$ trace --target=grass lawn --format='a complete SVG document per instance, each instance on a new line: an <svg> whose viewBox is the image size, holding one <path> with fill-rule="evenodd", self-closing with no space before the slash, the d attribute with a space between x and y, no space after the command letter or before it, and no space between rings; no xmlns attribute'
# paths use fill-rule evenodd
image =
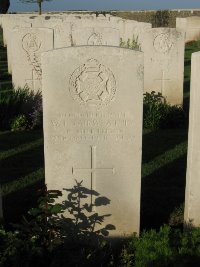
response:
<svg viewBox="0 0 200 267"><path fill-rule="evenodd" d="M168 222L171 213L175 207L179 207L184 201L186 168L187 144L187 129L171 129L167 130L161 130L154 132L145 131L143 135L142 179L141 210L141 229L157 228L162 224ZM0 180L3 196L4 209L5 219L7 223L19 221L21 217L31 206L35 205L37 197L37 191L44 183L44 165L43 142L43 135L42 130L33 130L35 131L15 132L0 132L0 166L1 180ZM199 43L195 42L186 46L185 59L184 100L184 109L188 114L189 100L190 62L191 53L199 50ZM0 44L0 92L11 89L11 78L7 72L6 50ZM10 85L6 88L6 84Z"/></svg>

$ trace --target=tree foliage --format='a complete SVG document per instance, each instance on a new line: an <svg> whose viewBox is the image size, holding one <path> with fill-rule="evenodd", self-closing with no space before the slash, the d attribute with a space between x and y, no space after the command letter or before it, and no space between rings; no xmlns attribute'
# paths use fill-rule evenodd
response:
<svg viewBox="0 0 200 267"><path fill-rule="evenodd" d="M10 1L8 0L1 0L0 3L0 14L4 14L7 13L8 10L10 5Z"/></svg>
<svg viewBox="0 0 200 267"><path fill-rule="evenodd" d="M40 16L42 13L42 4L44 1L48 1L48 2L52 0L20 0L21 2L26 3L37 3L38 5L38 12Z"/></svg>

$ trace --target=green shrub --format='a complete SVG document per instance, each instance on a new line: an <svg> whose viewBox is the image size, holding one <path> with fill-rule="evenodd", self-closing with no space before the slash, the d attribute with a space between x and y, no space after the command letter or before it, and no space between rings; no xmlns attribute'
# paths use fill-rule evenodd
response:
<svg viewBox="0 0 200 267"><path fill-rule="evenodd" d="M143 126L144 128L154 130L168 128L178 128L183 127L187 124L186 121L186 116L182 108L177 106L172 106L168 104L167 104L166 100L162 95L161 93L155 93L155 90L150 93L146 92L144 95L143 108Z"/></svg>
<svg viewBox="0 0 200 267"><path fill-rule="evenodd" d="M184 221L184 206L183 204L178 207L176 207L170 215L169 224L171 226L175 226L175 227L179 226L179 227L183 225Z"/></svg>
<svg viewBox="0 0 200 267"><path fill-rule="evenodd" d="M11 124L11 131L22 131L28 128L28 121L25 115L21 114L14 118Z"/></svg>
<svg viewBox="0 0 200 267"><path fill-rule="evenodd" d="M39 263L44 262L42 251L35 246L33 240L24 239L20 238L19 233L17 232L5 231L1 226L0 231L0 267L24 267L45 266Z"/></svg>
<svg viewBox="0 0 200 267"><path fill-rule="evenodd" d="M111 266L112 252L110 244L102 237L108 236L110 230L116 229L113 225L109 224L103 225L105 218L111 216L108 214L100 215L92 209L97 206L107 205L111 202L107 198L102 196L97 192L92 189L93 199L94 203L90 203L91 194L91 190L84 187L81 182L76 182L75 186L69 189L65 189L68 193L67 199L60 204L56 203L56 199L62 196L61 192L57 190L51 190L47 191L46 187L40 191L40 196L38 200L38 206L31 209L28 213L28 217L24 217L22 223L17 225L12 225L18 230L13 233L2 231L5 238L0 236L0 242L3 244L0 253L0 262L4 262L2 266L16 267L17 266L22 267L43 266L41 267L70 266L90 267ZM70 216L66 218L62 214L68 210ZM11 241L8 243L10 235ZM97 224L100 228L96 229Z"/></svg>
<svg viewBox="0 0 200 267"><path fill-rule="evenodd" d="M126 247L123 250L121 254L120 267L161 267L193 267L200 266L200 228L195 228L189 227L184 230L171 228L170 226L165 225L157 232L154 230L144 231L140 237L133 236Z"/></svg>
<svg viewBox="0 0 200 267"><path fill-rule="evenodd" d="M132 39L128 39L127 41L123 41L121 37L120 40L120 47L127 48L135 50L141 50L141 46L138 41L138 36L136 37L133 35Z"/></svg>
<svg viewBox="0 0 200 267"><path fill-rule="evenodd" d="M23 88L25 89L19 89L11 91L9 91L9 93L0 94L0 130L9 130L11 127L11 123L20 115L25 115L28 121L29 126L30 128L34 126L35 128L35 114L33 117L34 112L38 109L38 105L40 109L41 109L41 105L37 104L42 102L41 93L34 94L34 92L29 90L28 88ZM42 109L39 113L41 114L42 113Z"/></svg>
<svg viewBox="0 0 200 267"><path fill-rule="evenodd" d="M135 266L138 267L148 267L146 266L158 267L162 266L162 267L171 265L173 258L173 251L171 247L170 246L170 227L166 226L163 226L158 233L154 230L147 231L142 233L141 238L134 238L133 241L133 246L135 246Z"/></svg>
<svg viewBox="0 0 200 267"><path fill-rule="evenodd" d="M190 266L200 266L200 228L196 228L188 227L184 232L180 234L180 243L178 247L178 261L183 265L178 265L181 267L181 266L185 266L188 264L190 264Z"/></svg>

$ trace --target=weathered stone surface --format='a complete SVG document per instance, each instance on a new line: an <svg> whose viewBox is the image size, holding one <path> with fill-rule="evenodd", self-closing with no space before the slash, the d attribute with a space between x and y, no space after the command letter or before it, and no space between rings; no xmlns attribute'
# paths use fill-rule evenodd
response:
<svg viewBox="0 0 200 267"><path fill-rule="evenodd" d="M134 232L139 232L140 212L141 157L143 84L143 53L127 49L103 46L82 46L55 50L42 54L43 86L44 124L45 170L46 182L48 189L55 189L72 188L75 183L75 179L79 181L83 180L83 186L96 191L110 200L110 205L95 207L95 211L102 215L111 213L111 217L106 217L105 223L115 224L116 229L111 233L114 237L128 235ZM92 193L88 205L94 205ZM123 70L126 65L126 71Z"/></svg>
<svg viewBox="0 0 200 267"><path fill-rule="evenodd" d="M200 17L198 16L190 16L192 17L182 18L176 18L176 28L181 30L185 31L185 43L193 41L200 40Z"/></svg>
<svg viewBox="0 0 200 267"><path fill-rule="evenodd" d="M15 41L15 43L12 42L12 80L15 88L20 87L28 86L32 91L36 92L41 89L41 80L42 76L41 61L41 53L53 49L53 30L45 28L21 28L13 31L13 38Z"/></svg>
<svg viewBox="0 0 200 267"><path fill-rule="evenodd" d="M8 73L12 74L12 42L15 43L15 41L12 34L13 34L13 30L23 28L31 28L32 24L23 20L24 19L16 18L14 19L12 19L12 22L11 20L8 28L7 26L7 55L8 69ZM15 52L16 54L16 51Z"/></svg>
<svg viewBox="0 0 200 267"><path fill-rule="evenodd" d="M119 30L112 28L94 27L91 27L87 28L80 28L72 31L72 44L75 45L108 45L119 46L120 44L120 39Z"/></svg>
<svg viewBox="0 0 200 267"><path fill-rule="evenodd" d="M129 41L136 40L134 41L138 40L141 44L142 39L141 38L142 34L147 30L152 28L152 25L149 23L138 22L133 20L124 20L124 31L122 33L122 40L125 41L131 40Z"/></svg>
<svg viewBox="0 0 200 267"><path fill-rule="evenodd" d="M200 85L199 73L200 65L200 52L192 54L191 82L190 91L190 104L189 127L188 145L187 166L186 188L185 195L185 209L184 218L187 223L191 221L194 226L200 226L200 196L199 192L200 184L200 169L199 165L200 161L200 138L199 140L200 132L200 104L199 106L200 98L200 89L199 91Z"/></svg>
<svg viewBox="0 0 200 267"><path fill-rule="evenodd" d="M144 91L149 92L153 91L162 93L162 95L166 97L167 102L173 105L182 105L183 101L183 85L184 63L184 32L175 30L174 28L154 28L147 31L143 34L143 40L141 44L141 48L144 53Z"/></svg>
<svg viewBox="0 0 200 267"><path fill-rule="evenodd" d="M71 46L71 24L72 23L68 22L62 20L64 19L51 17L46 19L44 18L46 17L41 17L32 20L32 27L36 28L38 27L43 28L50 28L54 30L54 48L59 48Z"/></svg>

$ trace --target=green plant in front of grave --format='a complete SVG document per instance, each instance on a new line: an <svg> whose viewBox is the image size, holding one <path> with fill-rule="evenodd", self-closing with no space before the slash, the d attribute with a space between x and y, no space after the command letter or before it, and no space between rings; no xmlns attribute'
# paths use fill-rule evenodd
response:
<svg viewBox="0 0 200 267"><path fill-rule="evenodd" d="M130 254L134 255L134 265L129 263L129 265L123 265L125 266L148 267L150 266L155 267L166 266L170 266L171 263L173 259L173 251L170 244L170 227L166 226L162 226L164 227L161 227L159 232L154 231L156 230L151 230L143 232L139 238L135 236L134 235L128 246L129 255Z"/></svg>
<svg viewBox="0 0 200 267"><path fill-rule="evenodd" d="M184 221L184 206L182 203L180 206L175 208L170 215L169 221L169 225L172 226L178 227L183 225Z"/></svg>
<svg viewBox="0 0 200 267"><path fill-rule="evenodd" d="M0 267L4 267L13 266L15 265L18 259L18 255L20 255L22 258L21 251L24 244L23 240L22 240L17 237L17 233L13 232L9 231L11 232L6 231L1 225L0 228Z"/></svg>
<svg viewBox="0 0 200 267"><path fill-rule="evenodd" d="M25 115L23 114L21 114L19 115L13 119L12 123L11 124L11 131L22 131L27 129L28 127L28 121Z"/></svg>
<svg viewBox="0 0 200 267"><path fill-rule="evenodd" d="M22 224L15 226L20 232L22 238L26 238L28 240L32 240L36 246L41 248L45 251L52 251L56 246L62 242L61 229L60 214L64 213L63 205L55 202L63 194L58 190L47 190L45 185L44 189L40 190L41 194L38 200L38 206L29 210L28 215L29 219L23 217Z"/></svg>
<svg viewBox="0 0 200 267"><path fill-rule="evenodd" d="M195 267L200 265L200 228L193 228L191 227L187 228L183 231L180 229L175 229L167 225L165 225L160 228L160 231L152 230L145 231L141 233L140 238L134 235L128 243L123 249L121 253L119 267L161 267L184 267L193 266Z"/></svg>
<svg viewBox="0 0 200 267"><path fill-rule="evenodd" d="M73 188L65 189L68 193L67 200L59 204L57 199L62 196L62 192L57 190L52 190L48 191L46 187L40 192L42 193L38 200L38 206L30 210L27 217L24 217L22 223L17 225L12 225L18 230L13 233L13 244L4 242L0 255L4 255L4 266L16 266L12 263L17 262L19 266L52 266L108 266L107 263L111 264L112 255L112 251L109 243L105 241L103 237L108 235L110 230L115 230L114 226L110 224L103 225L106 217L110 216L110 214L101 215L94 211L95 207L106 205L110 203L109 199L100 195L98 192L84 187L81 182L76 182ZM93 202L91 202L91 193L93 196ZM101 226L97 230L96 225ZM11 249L14 253L8 253ZM4 235L12 234L8 232ZM18 254L16 253L19 246Z"/></svg>
<svg viewBox="0 0 200 267"><path fill-rule="evenodd" d="M138 36L135 38L134 34L132 39L128 39L127 41L123 41L122 37L121 39L120 37L120 47L127 48L135 50L141 50L141 46L138 41Z"/></svg>
<svg viewBox="0 0 200 267"><path fill-rule="evenodd" d="M52 255L51 255L55 248L56 248L62 243L62 239L60 233L59 217L58 216L62 211L62 205L55 203L55 199L61 195L61 192L53 190L54 191L45 191L39 199L38 202L38 207L31 209L28 213L28 219L24 217L21 225L13 225L17 230L13 232L7 232L3 229L0 230L0 267L29 266L29 267L36 266L50 266L51 259Z"/></svg>
<svg viewBox="0 0 200 267"><path fill-rule="evenodd" d="M162 128L175 128L184 127L187 123L186 116L182 108L177 106L172 106L168 104L167 104L166 100L162 95L162 94L158 92L153 91L150 93L146 92L144 95L143 104L143 124L144 128L149 129L156 130Z"/></svg>
<svg viewBox="0 0 200 267"><path fill-rule="evenodd" d="M160 125L160 122L164 113L166 102L164 98L161 93L157 93L157 94L153 91L150 93L146 92L144 95L143 104L143 127L147 129L159 129Z"/></svg>
<svg viewBox="0 0 200 267"><path fill-rule="evenodd" d="M37 126L37 125L41 125L42 117L42 100L41 93L39 92L35 94L33 91L31 91L27 88L22 89L18 88L20 89L9 91L10 92L4 94L0 94L0 130L8 130L13 127L17 124L21 123L24 127L24 121L23 123L24 116L25 116L27 120L28 128L33 128Z"/></svg>

